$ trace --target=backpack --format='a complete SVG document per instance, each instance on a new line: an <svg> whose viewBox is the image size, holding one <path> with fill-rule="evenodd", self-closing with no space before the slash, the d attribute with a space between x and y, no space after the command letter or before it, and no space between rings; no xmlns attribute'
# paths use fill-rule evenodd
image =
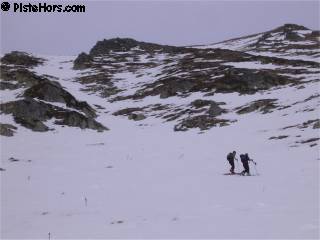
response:
<svg viewBox="0 0 320 240"><path fill-rule="evenodd" d="M227 160L230 161L234 160L233 159L233 154L231 153L230 152L227 156Z"/></svg>
<svg viewBox="0 0 320 240"><path fill-rule="evenodd" d="M241 154L240 157L242 163L244 163L246 159L245 155Z"/></svg>

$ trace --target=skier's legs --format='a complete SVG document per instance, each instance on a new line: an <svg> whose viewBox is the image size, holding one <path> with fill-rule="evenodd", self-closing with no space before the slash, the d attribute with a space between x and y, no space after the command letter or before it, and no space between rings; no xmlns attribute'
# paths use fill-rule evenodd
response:
<svg viewBox="0 0 320 240"><path fill-rule="evenodd" d="M250 172L249 165L247 165L245 170L248 176L250 175Z"/></svg>
<svg viewBox="0 0 320 240"><path fill-rule="evenodd" d="M229 162L231 166L230 171L232 173L234 173L234 167L235 169L234 162L230 162L232 161Z"/></svg>
<svg viewBox="0 0 320 240"><path fill-rule="evenodd" d="M230 170L231 173L234 173L234 162L232 162Z"/></svg>

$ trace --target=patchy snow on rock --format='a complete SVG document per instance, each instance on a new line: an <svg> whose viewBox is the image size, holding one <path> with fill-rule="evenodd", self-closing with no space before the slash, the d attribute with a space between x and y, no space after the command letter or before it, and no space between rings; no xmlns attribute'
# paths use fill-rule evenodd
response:
<svg viewBox="0 0 320 240"><path fill-rule="evenodd" d="M240 68L255 69L276 69L280 67L280 66L269 63L270 64L263 64L260 62L256 62L258 61L252 62L253 61L249 62L233 62L223 63L223 65L232 66L236 68Z"/></svg>

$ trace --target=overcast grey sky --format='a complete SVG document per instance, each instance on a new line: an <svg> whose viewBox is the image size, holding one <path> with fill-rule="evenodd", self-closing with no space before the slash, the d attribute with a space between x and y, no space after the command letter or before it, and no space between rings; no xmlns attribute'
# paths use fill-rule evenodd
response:
<svg viewBox="0 0 320 240"><path fill-rule="evenodd" d="M60 4L84 4L86 8L86 13L27 13L1 12L1 49L2 53L14 50L20 50L35 53L57 55L75 55L82 51L88 52L97 41L105 38L122 37L129 37L143 41L174 45L187 45L207 43L212 43L249 34L266 31L287 23L295 23L315 30L319 30L319 1L238 1L125 1L59 1ZM55 2L45 1L50 5ZM16 0L10 2L20 2Z"/></svg>

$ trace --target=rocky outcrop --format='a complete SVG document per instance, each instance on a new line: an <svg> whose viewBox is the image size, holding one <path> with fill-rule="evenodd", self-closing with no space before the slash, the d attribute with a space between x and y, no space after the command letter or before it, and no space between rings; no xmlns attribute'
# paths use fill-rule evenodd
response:
<svg viewBox="0 0 320 240"><path fill-rule="evenodd" d="M34 85L39 83L44 80L44 78L37 75L31 71L25 68L18 68L10 67L5 65L1 65L0 68L0 75L2 88L9 89L15 89L23 87L30 87Z"/></svg>
<svg viewBox="0 0 320 240"><path fill-rule="evenodd" d="M89 117L96 117L96 115L95 111L88 103L79 101L72 95L67 91L63 89L61 85L59 83L51 81L45 80L47 81L42 81L39 83L31 87L24 92L24 96L27 97L40 99L49 102L54 102L65 103L67 107L73 108L82 112Z"/></svg>
<svg viewBox="0 0 320 240"><path fill-rule="evenodd" d="M1 63L4 64L21 65L27 67L33 67L43 63L44 61L44 59L39 58L35 57L30 54L24 52L14 51L13 52L6 54L1 58Z"/></svg>
<svg viewBox="0 0 320 240"><path fill-rule="evenodd" d="M269 138L269 140L279 140L284 139L290 137L287 135L282 135L278 136L274 136Z"/></svg>
<svg viewBox="0 0 320 240"><path fill-rule="evenodd" d="M87 68L91 66L91 62L93 59L91 56L83 52L81 53L80 53L74 61L74 69L79 70Z"/></svg>
<svg viewBox="0 0 320 240"><path fill-rule="evenodd" d="M237 92L243 94L253 94L260 90L266 90L271 88L277 86L285 85L294 82L294 80L284 76L281 76L270 71L261 70L259 71L254 71L249 69L238 71L234 71L232 68L225 73L224 77L216 80L214 84L213 84L217 92L227 93L230 92Z"/></svg>
<svg viewBox="0 0 320 240"><path fill-rule="evenodd" d="M10 124L4 124L0 123L0 135L10 137L14 135L15 134L15 130L17 130L17 127L14 126Z"/></svg>
<svg viewBox="0 0 320 240"><path fill-rule="evenodd" d="M256 111L259 111L263 113L264 114L272 112L272 111L278 107L280 107L274 103L278 100L276 99L259 99L261 100L257 100L242 107L236 109L238 114L244 114Z"/></svg>
<svg viewBox="0 0 320 240"><path fill-rule="evenodd" d="M97 116L95 111L87 102L79 101L71 94L62 87L58 82L52 81L43 76L39 76L26 68L26 66L32 66L29 58L30 63L24 62L25 66L20 66L16 67L9 65L1 65L1 89L7 89L12 90L23 87L28 87L21 96L26 99L0 104L0 112L7 114L12 114L16 123L21 125L34 131L43 132L50 130L48 126L46 126L45 121L53 118L57 119L54 124L66 125L69 126L92 129L100 131L107 130L107 128L93 119ZM58 107L48 102L65 104L67 108ZM23 58L25 62L27 58Z"/></svg>
<svg viewBox="0 0 320 240"><path fill-rule="evenodd" d="M133 113L129 115L128 118L129 120L140 121L145 119L146 117L145 115L140 113L138 114Z"/></svg>
<svg viewBox="0 0 320 240"><path fill-rule="evenodd" d="M53 118L57 119L55 123L58 124L76 127L93 129L99 131L107 130L108 129L93 119L86 116L78 112L69 110L51 105L46 103L37 101L31 98L25 99L11 102L0 104L0 112L7 114L12 114L16 122L21 125L34 131L44 132L49 130L49 127L43 123L48 120Z"/></svg>
<svg viewBox="0 0 320 240"><path fill-rule="evenodd" d="M169 53L177 52L187 48L181 47L171 46L156 44L152 43L142 42L129 38L113 38L111 39L105 39L96 43L92 48L88 54L83 52L75 59L74 64L74 69L84 69L92 66L92 64L94 57L104 55L115 52L126 52L131 50L140 51L145 51L152 54L156 51L163 51Z"/></svg>
<svg viewBox="0 0 320 240"><path fill-rule="evenodd" d="M181 48L181 47L170 46L151 43L137 41L137 40L129 38L113 38L111 39L105 39L101 41L98 41L95 45L90 51L90 55L93 56L97 56L103 54L107 54L111 52L111 51L116 52L124 52L129 51L136 47L140 49L140 50L144 50L148 52L152 52L156 50L162 50L167 52L171 52Z"/></svg>
<svg viewBox="0 0 320 240"><path fill-rule="evenodd" d="M0 84L0 90L14 90L18 88L19 88L18 84L11 83L6 81L1 81Z"/></svg>
<svg viewBox="0 0 320 240"><path fill-rule="evenodd" d="M126 108L117 111L113 113L114 116L125 115L123 116L128 116L129 121L130 120L139 121L144 119L147 117L144 114L140 113L134 113L137 112L141 112L145 109L143 108Z"/></svg>
<svg viewBox="0 0 320 240"><path fill-rule="evenodd" d="M310 127L314 128L312 129L316 129L320 128L320 121L319 119L315 119L313 120L309 120L300 124L293 125L284 127L283 129L282 127L283 130L293 128L304 129Z"/></svg>
<svg viewBox="0 0 320 240"><path fill-rule="evenodd" d="M314 124L313 127L313 129L319 129L320 127L320 120L318 119L317 119Z"/></svg>
<svg viewBox="0 0 320 240"><path fill-rule="evenodd" d="M230 125L228 124L232 121L224 119L218 119L209 115L200 115L198 116L190 117L182 120L180 123L174 126L174 131L186 131L189 129L194 128L198 128L201 130L206 130L213 127L218 126L220 127Z"/></svg>
<svg viewBox="0 0 320 240"><path fill-rule="evenodd" d="M96 130L100 132L104 131L109 129L107 128L100 123L96 121L92 118L89 118L75 111L65 111L63 112L58 113L59 119L55 121L55 124L61 125L65 125L73 127L78 127L82 129L91 129Z"/></svg>
<svg viewBox="0 0 320 240"><path fill-rule="evenodd" d="M309 29L301 25L294 24L290 23L286 23L288 24L285 24L277 28L274 28L276 29L269 31L272 32L282 32L286 33L294 31L303 30L309 30Z"/></svg>
<svg viewBox="0 0 320 240"><path fill-rule="evenodd" d="M144 109L142 108L137 107L135 108L127 108L119 110L113 113L114 116L125 115L123 116L128 116L133 113L138 111L142 111Z"/></svg>
<svg viewBox="0 0 320 240"><path fill-rule="evenodd" d="M219 106L219 105L224 103L218 103L214 101L208 100L207 100L198 99L192 102L191 101L191 106L193 106L197 109L204 107L209 107L208 111L207 112L210 116L215 117L221 115L221 114L226 112L227 111Z"/></svg>

